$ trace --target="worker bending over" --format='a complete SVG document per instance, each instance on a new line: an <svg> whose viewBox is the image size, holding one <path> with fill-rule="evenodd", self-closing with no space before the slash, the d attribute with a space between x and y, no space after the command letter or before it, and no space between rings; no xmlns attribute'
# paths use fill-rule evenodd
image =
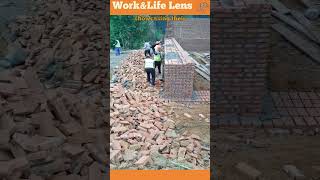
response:
<svg viewBox="0 0 320 180"><path fill-rule="evenodd" d="M151 59L149 55L147 55L145 60L144 61L144 67L147 74L147 80L153 87L155 84L155 62L152 58Z"/></svg>
<svg viewBox="0 0 320 180"><path fill-rule="evenodd" d="M149 42L145 42L144 45L144 53L146 58L147 54L151 57L152 55L152 50L151 46Z"/></svg>

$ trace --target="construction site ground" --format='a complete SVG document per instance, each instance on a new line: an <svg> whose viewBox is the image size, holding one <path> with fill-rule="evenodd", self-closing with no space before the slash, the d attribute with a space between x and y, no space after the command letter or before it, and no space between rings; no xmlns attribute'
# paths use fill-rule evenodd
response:
<svg viewBox="0 0 320 180"><path fill-rule="evenodd" d="M178 132L178 133L187 131L193 134L195 134L201 137L203 142L208 146L209 146L210 142L210 120L209 122L210 114L210 108L209 104L199 104L187 105L179 103L174 103L173 105L169 110L172 108L175 112L175 115L171 116L172 120L174 120L176 124L176 128ZM183 115L186 113L192 115L192 118L187 118ZM200 117L199 114L203 114L205 118Z"/></svg>
<svg viewBox="0 0 320 180"><path fill-rule="evenodd" d="M283 166L289 164L296 166L308 179L320 179L320 171L316 169L320 164L320 151L320 135L310 131L303 133L299 130L292 132L285 130L248 129L241 128L233 129L225 129L221 128L214 131L212 138L211 147L214 151L212 157L214 166L212 176L218 175L219 179L234 180L244 180L249 178L234 167L240 162L244 162L257 169L262 173L262 179L271 180L281 180L290 179L287 174L283 170Z"/></svg>

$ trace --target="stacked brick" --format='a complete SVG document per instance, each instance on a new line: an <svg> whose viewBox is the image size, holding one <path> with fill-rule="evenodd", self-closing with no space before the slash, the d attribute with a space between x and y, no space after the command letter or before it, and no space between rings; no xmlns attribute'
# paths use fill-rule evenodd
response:
<svg viewBox="0 0 320 180"><path fill-rule="evenodd" d="M222 115L253 116L259 115L262 110L262 104L263 98L267 91L266 87L267 61L270 56L270 47L269 42L270 36L271 6L264 0L257 1L245 0L234 0L227 3L220 1L214 1L213 8L214 13L213 18L211 46L213 50L213 63L212 67L213 79L213 114L216 116Z"/></svg>
<svg viewBox="0 0 320 180"><path fill-rule="evenodd" d="M195 67L193 62L191 58L186 51L184 51L177 41L173 38L169 38L165 40L165 56L164 75L165 79L164 86L164 93L165 97L175 99L179 99L183 98L184 99L192 98L193 88L193 83Z"/></svg>

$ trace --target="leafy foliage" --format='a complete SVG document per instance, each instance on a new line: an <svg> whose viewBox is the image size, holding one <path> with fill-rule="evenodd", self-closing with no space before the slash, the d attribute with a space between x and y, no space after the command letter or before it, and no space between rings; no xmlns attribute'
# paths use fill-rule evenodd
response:
<svg viewBox="0 0 320 180"><path fill-rule="evenodd" d="M153 42L159 40L163 38L165 31L165 21L159 22L155 21L136 21L134 16L110 16L110 37L111 47L113 47L117 39L120 41L121 45L124 49L138 49L142 47L144 42L149 41Z"/></svg>

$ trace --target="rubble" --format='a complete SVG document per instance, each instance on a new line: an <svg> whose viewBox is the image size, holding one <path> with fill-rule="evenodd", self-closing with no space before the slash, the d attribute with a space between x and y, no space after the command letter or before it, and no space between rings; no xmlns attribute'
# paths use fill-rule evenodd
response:
<svg viewBox="0 0 320 180"><path fill-rule="evenodd" d="M203 148L200 137L196 135L187 133L179 134L175 127L175 122L169 118L169 113L166 107L170 107L163 99L159 98L159 90L148 86L143 68L143 52L137 51L130 54L123 62L121 66L115 73L118 79L118 82L112 82L110 86L110 118L111 132L110 136L111 148L110 153L111 167L117 169L129 168L148 169L209 169L209 159L204 157L209 157L209 153L208 148Z"/></svg>
<svg viewBox="0 0 320 180"><path fill-rule="evenodd" d="M103 119L108 110L106 106L107 77L106 64L107 55L106 51L107 47L103 40L105 20L99 17L105 13L105 4L100 2L86 1L79 2L73 0L69 1L37 1L31 2L36 11L30 16L21 16L7 26L11 33L17 37L8 43L8 55L0 60L0 142L1 148L0 152L1 166L0 179L30 179L34 180L51 179L101 179L107 175L101 166L105 166L109 163L106 138L107 121Z"/></svg>
<svg viewBox="0 0 320 180"><path fill-rule="evenodd" d="M282 167L284 168L283 169L291 178L299 180L297 179L306 179L306 177L302 174L303 173L294 166L292 165L286 165Z"/></svg>
<svg viewBox="0 0 320 180"><path fill-rule="evenodd" d="M262 173L253 167L247 164L248 163L241 162L236 165L237 170L238 170L242 173L248 176L249 177L251 178L249 179L255 179L255 180L260 178Z"/></svg>

